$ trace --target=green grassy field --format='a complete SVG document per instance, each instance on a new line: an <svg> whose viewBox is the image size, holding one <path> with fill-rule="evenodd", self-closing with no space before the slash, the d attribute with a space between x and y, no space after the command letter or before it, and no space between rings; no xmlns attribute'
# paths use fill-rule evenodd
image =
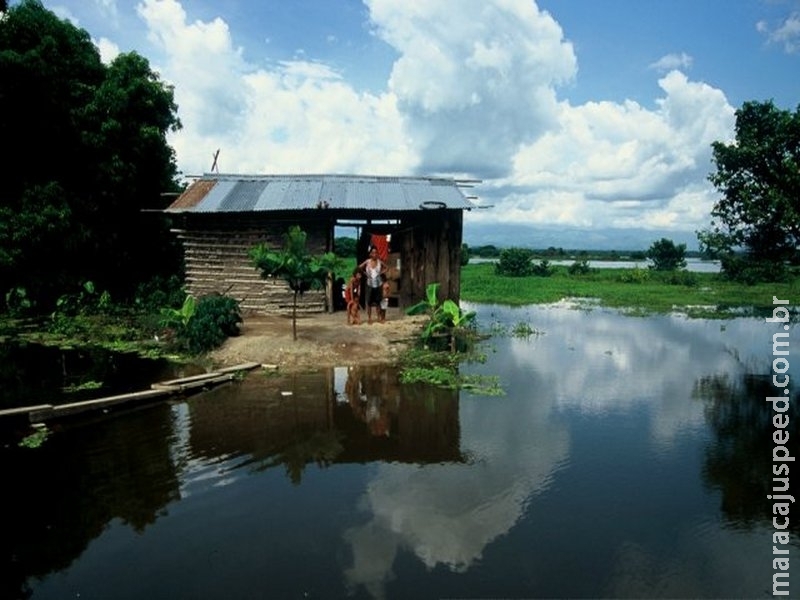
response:
<svg viewBox="0 0 800 600"><path fill-rule="evenodd" d="M536 304L556 302L565 298L593 298L605 306L631 310L637 313L664 313L676 311L699 317L727 317L751 310L757 313L772 307L773 296L789 301L793 305L800 305L800 277L796 276L789 282L748 285L727 281L716 273L681 273L676 275L639 269L594 269L585 275L570 275L565 267L555 267L552 276L505 277L497 276L492 263L480 263L463 266L461 273L461 299L466 301L512 305Z"/></svg>

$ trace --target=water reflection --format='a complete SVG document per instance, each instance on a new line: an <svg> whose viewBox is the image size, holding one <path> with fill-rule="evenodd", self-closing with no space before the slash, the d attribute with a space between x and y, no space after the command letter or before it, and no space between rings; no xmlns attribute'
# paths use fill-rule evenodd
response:
<svg viewBox="0 0 800 600"><path fill-rule="evenodd" d="M196 365L171 363L165 359L148 359L131 352L117 352L94 346L66 349L12 341L0 342L0 409L46 403L55 404L84 400L109 395L137 391L148 388L152 382L199 374L203 371Z"/></svg>
<svg viewBox="0 0 800 600"><path fill-rule="evenodd" d="M397 369L371 366L324 370L316 373L282 377L257 375L235 386L212 390L188 403L191 425L188 442L192 456L205 458L243 456L237 467L262 469L284 463L292 483L300 483L305 466L310 463L325 465L337 462L399 461L420 464L432 462L457 462L463 460L459 448L458 392L423 385L400 385Z"/></svg>
<svg viewBox="0 0 800 600"><path fill-rule="evenodd" d="M526 338L495 336L487 347L487 361L463 370L499 376L507 396L481 397L423 386L401 386L393 368L336 368L298 377L251 372L244 380L189 398L90 423L73 422L57 431L39 452L0 448L4 484L12 491L12 519L0 544L2 558L13 568L2 579L1 597L60 598L70 596L127 598L244 597L748 597L763 595L771 580L771 513L765 498L771 485L771 420L762 398L769 394L772 332L761 320L701 321L672 317L631 318L606 310L576 311L563 306L512 308L475 305L483 327L525 322L544 333ZM800 347L793 324L790 347ZM791 440L797 432L797 415L792 416Z"/></svg>
<svg viewBox="0 0 800 600"><path fill-rule="evenodd" d="M125 419L110 419L101 427L91 425L75 427L69 433L57 431L44 446L34 452L10 446L0 449L0 471L3 475L4 505L3 534L0 538L0 558L5 566L0 581L0 598L27 597L25 582L69 567L86 549L94 538L100 537L111 522L119 522L139 533L154 523L165 506L179 497L178 476L170 459L172 421L169 407L164 404L126 415Z"/></svg>
<svg viewBox="0 0 800 600"><path fill-rule="evenodd" d="M772 517L764 508L764 501L773 489L772 436L775 429L772 420L775 413L764 398L776 395L770 377L747 374L738 379L718 375L701 379L696 382L696 396L702 400L713 437L706 447L703 477L706 484L722 491L720 510L727 524L732 527L751 529ZM800 413L797 408L800 397L795 395L786 414L790 424L785 428L790 440L798 440ZM796 536L800 530L800 519L790 519L789 528ZM796 493L797 483L784 494ZM795 453L799 445L794 442Z"/></svg>
<svg viewBox="0 0 800 600"><path fill-rule="evenodd" d="M15 517L5 530L0 546L12 569L2 580L0 598L29 596L31 581L67 568L114 524L142 532L176 510L178 502L196 502L216 489L237 486L242 480L281 464L293 485L299 485L309 464L321 466L382 460L415 464L464 462L459 449L458 392L421 385L400 386L396 369L365 367L345 369L345 383L339 386L333 369L302 376L272 376L260 372L232 385L218 387L182 402L159 404L125 415L92 422L76 420L58 427L43 448L34 452L6 445L0 453L2 471L14 491L8 511ZM55 501L58 505L42 513L40 500Z"/></svg>

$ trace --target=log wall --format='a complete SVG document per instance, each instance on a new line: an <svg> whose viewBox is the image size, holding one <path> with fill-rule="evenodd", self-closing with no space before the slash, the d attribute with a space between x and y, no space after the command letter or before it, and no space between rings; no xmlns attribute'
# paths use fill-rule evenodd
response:
<svg viewBox="0 0 800 600"><path fill-rule="evenodd" d="M279 251L283 246L285 233L290 225L297 224L308 234L307 247L312 254L323 254L328 248L329 227L327 221L269 220L252 216L243 215L239 217L222 219L196 218L183 223L183 228L174 230L182 244L184 253L186 292L196 298L212 294L221 294L234 298L238 301L243 312L257 312L280 313L292 310L293 293L283 279L262 279L259 271L249 258L249 250L262 242ZM322 312L328 309L329 303L325 289L308 291L298 298L298 312Z"/></svg>

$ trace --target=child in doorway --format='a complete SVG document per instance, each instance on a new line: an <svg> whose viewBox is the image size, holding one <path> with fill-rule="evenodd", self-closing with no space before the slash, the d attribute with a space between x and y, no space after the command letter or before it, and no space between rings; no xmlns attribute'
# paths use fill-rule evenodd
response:
<svg viewBox="0 0 800 600"><path fill-rule="evenodd" d="M386 316L388 307L390 288L389 282L385 274L382 274L381 277L382 282L381 287L381 295L379 315L379 322L383 324L386 320Z"/></svg>
<svg viewBox="0 0 800 600"><path fill-rule="evenodd" d="M361 269L355 268L345 290L345 299L347 303L347 323L351 325L360 325L360 306L361 284Z"/></svg>

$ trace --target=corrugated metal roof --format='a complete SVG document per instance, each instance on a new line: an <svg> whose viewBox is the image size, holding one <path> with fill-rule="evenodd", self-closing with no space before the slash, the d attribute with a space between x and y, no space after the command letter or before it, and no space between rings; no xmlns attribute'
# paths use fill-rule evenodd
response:
<svg viewBox="0 0 800 600"><path fill-rule="evenodd" d="M316 209L321 208L358 210L404 211L437 208L468 210L476 207L465 197L456 180L443 178L340 175L238 175L206 174L190 185L180 197L167 208L167 212L236 212Z"/></svg>

